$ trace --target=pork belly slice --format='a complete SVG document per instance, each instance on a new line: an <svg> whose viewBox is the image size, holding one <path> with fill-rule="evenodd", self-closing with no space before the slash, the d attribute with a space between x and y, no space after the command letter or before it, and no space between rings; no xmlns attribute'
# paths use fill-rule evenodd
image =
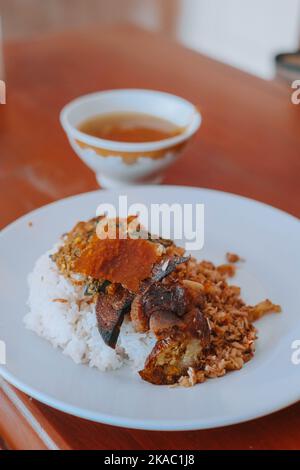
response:
<svg viewBox="0 0 300 470"><path fill-rule="evenodd" d="M123 320L125 314L129 312L133 297L131 293L120 285L118 285L113 293L99 292L96 304L96 314L99 331L105 343L110 347L115 348Z"/></svg>
<svg viewBox="0 0 300 470"><path fill-rule="evenodd" d="M156 344L146 361L144 369L138 373L144 380L157 385L169 385L177 383L180 377L187 374L189 367L198 367L203 356L205 349L209 346L210 340L210 330L207 320L199 309L195 308L181 318L177 317L171 313L159 315L158 313L153 314L150 320L150 327L160 339Z"/></svg>
<svg viewBox="0 0 300 470"><path fill-rule="evenodd" d="M153 314L157 313L168 312L181 316L185 313L186 307L186 297L184 288L178 285L165 286L159 283L154 283L141 295L136 296L132 304L130 316L135 329L138 332L145 332L149 330L149 321Z"/></svg>
<svg viewBox="0 0 300 470"><path fill-rule="evenodd" d="M171 274L175 270L177 266L188 261L189 257L184 257L172 256L174 257L165 258L155 265L153 268L151 277L142 283L139 294L135 298L132 304L130 315L134 327L137 332L145 332L149 330L149 319L153 312L159 310L170 310L177 313L180 316L185 313L185 292L181 286L174 286L167 288L160 283L165 278Z"/></svg>

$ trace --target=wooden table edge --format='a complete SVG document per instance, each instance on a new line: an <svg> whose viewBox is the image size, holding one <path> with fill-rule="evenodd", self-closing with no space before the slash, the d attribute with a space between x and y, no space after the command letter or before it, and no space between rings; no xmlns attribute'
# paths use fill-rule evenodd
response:
<svg viewBox="0 0 300 470"><path fill-rule="evenodd" d="M0 377L0 396L1 400L0 415L0 434L3 441L9 449L38 450L70 450L70 447L55 430L45 419L40 412L35 406L31 398L17 390L3 379Z"/></svg>

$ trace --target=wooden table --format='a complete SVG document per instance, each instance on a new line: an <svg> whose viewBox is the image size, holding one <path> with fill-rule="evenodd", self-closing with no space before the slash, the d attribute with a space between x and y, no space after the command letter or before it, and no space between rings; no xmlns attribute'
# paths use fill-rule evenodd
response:
<svg viewBox="0 0 300 470"><path fill-rule="evenodd" d="M261 80L183 48L162 37L128 26L66 33L23 42L7 44L5 48L7 95L7 104L0 107L0 219L2 227L32 209L63 197L97 188L94 176L73 153L60 127L58 115L63 105L76 96L96 90L125 87L139 87L163 90L183 96L198 105L203 115L204 121L201 130L183 159L168 171L165 182L213 188L240 194L260 200L300 216L300 106L292 105L290 99L291 90L285 85ZM114 449L259 449L300 448L300 403L266 418L224 429L193 432L147 432L121 429L88 422L53 410L3 384L0 394L0 435L10 448Z"/></svg>

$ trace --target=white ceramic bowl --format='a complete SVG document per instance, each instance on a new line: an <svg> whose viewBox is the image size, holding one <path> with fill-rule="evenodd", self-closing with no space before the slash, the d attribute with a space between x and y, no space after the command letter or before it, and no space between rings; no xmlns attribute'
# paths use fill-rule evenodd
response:
<svg viewBox="0 0 300 470"><path fill-rule="evenodd" d="M94 93L77 98L65 106L61 112L60 119L72 147L79 157L95 172L97 180L102 187L112 187L125 186L134 184L160 182L162 178L162 173L180 154L187 143L199 128L201 124L201 115L193 104L179 97L166 93L156 91L136 89L124 89L99 92ZM184 129L182 133L169 139L146 143L127 143L110 141L91 136L78 130L78 126L84 121L94 116L116 112L135 112L153 115L170 121Z"/></svg>

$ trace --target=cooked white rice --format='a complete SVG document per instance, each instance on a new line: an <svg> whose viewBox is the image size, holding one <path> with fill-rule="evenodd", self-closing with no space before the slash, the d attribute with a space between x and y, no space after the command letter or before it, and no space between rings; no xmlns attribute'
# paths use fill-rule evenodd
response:
<svg viewBox="0 0 300 470"><path fill-rule="evenodd" d="M84 299L82 287L75 286L59 273L57 266L51 259L49 255L58 250L56 245L52 250L41 256L37 261L33 271L28 278L30 292L28 301L29 311L24 318L26 327L51 342L52 346L61 348L65 354L72 358L75 363L85 363L102 371L116 369L129 362L136 371L142 369L146 358L155 344L155 338L150 334L139 334L134 331L130 321L125 320L122 326L116 349L114 350L104 343L98 331L94 304L88 304Z"/></svg>

